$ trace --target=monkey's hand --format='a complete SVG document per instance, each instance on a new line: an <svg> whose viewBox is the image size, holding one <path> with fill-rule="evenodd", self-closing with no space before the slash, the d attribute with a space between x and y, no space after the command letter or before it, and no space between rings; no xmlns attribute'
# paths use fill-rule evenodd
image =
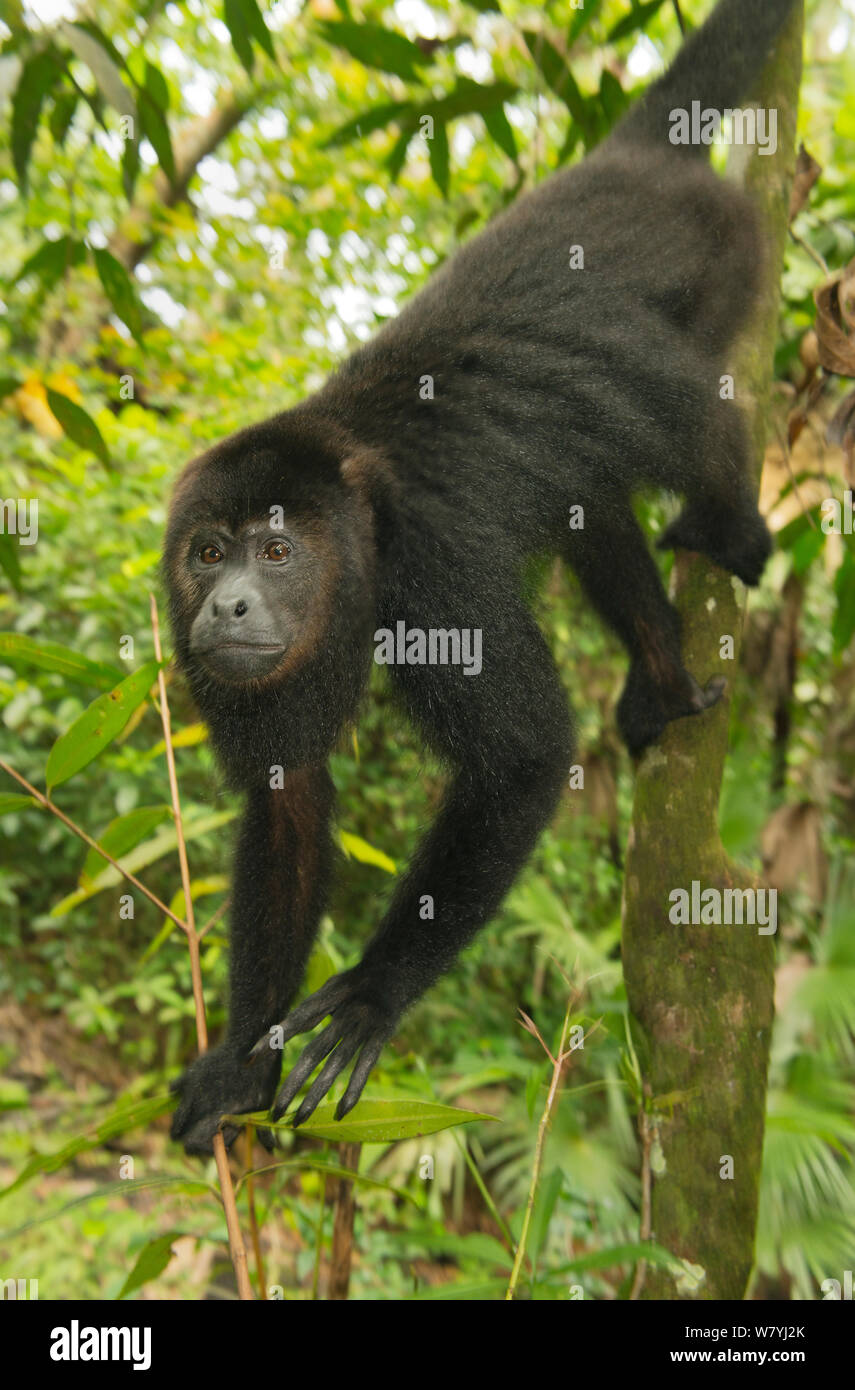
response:
<svg viewBox="0 0 855 1390"><path fill-rule="evenodd" d="M719 703L727 682L721 677L710 678L703 690L691 674L679 667L669 673L668 679L654 679L640 663L632 663L617 711L618 726L630 753L637 757L650 744L658 740L668 723L678 718L700 714Z"/></svg>
<svg viewBox="0 0 855 1390"><path fill-rule="evenodd" d="M325 1058L329 1059L311 1086L294 1117L295 1126L307 1120L335 1080L358 1053L346 1090L336 1109L335 1117L340 1120L354 1107L385 1044L394 1033L400 1015L383 1001L382 991L357 967L327 981L323 987L291 1011L275 1032L260 1039L251 1053L260 1060L272 1046L276 1051L297 1034L308 1031L329 1015L332 1021L304 1050L282 1086L272 1109L274 1119L278 1119L285 1111L311 1073Z"/></svg>
<svg viewBox="0 0 855 1390"><path fill-rule="evenodd" d="M170 1088L181 1096L171 1127L171 1138L182 1142L188 1154L207 1155L212 1152L214 1136L220 1128L222 1115L268 1110L276 1090L281 1064L280 1054L263 1059L264 1064L248 1065L248 1055L226 1044L197 1058ZM239 1132L239 1126L228 1124L221 1127L226 1145L230 1147ZM256 1135L267 1149L273 1148L271 1131L259 1129Z"/></svg>

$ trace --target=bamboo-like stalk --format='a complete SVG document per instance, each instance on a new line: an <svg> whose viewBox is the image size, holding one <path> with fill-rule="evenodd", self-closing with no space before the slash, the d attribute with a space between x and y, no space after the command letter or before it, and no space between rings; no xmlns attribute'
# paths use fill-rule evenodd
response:
<svg viewBox="0 0 855 1390"><path fill-rule="evenodd" d="M163 668L156 598L150 594L151 618L155 655L159 664L158 683L168 776L176 831L186 919L185 931L187 936L195 1011L198 1050L201 1056L208 1048L208 1038L200 964L199 937L196 931L189 870L183 827L171 729L171 722ZM217 1131L212 1142L227 1227L230 1253L241 1300L253 1301L246 1251L240 1226L231 1174L223 1134Z"/></svg>

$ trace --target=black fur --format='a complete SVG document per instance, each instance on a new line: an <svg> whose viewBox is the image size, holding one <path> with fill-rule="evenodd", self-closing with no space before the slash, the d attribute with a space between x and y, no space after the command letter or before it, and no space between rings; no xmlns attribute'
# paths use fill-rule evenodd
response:
<svg viewBox="0 0 855 1390"><path fill-rule="evenodd" d="M560 553L629 650L630 670L617 718L634 754L658 737L669 720L700 712L720 698L721 681L702 689L682 664L678 621L629 505L634 491L652 484L682 494L686 505L664 542L699 550L749 583L756 583L771 547L748 480L746 430L737 406L718 397L728 351L755 298L762 252L753 211L740 191L716 177L694 150L668 144L669 111L693 101L725 106L746 98L795 0L724 0L601 149L526 196L464 248L393 321L347 361L318 394L289 411L229 439L189 466L175 494L165 561L178 654L230 778L249 792L233 887L231 1025L222 1049L197 1061L183 1077L173 1132L191 1151L205 1152L222 1113L266 1105L273 1099L279 1067L264 1034L295 998L329 878L332 796L323 764L343 723L352 718L369 669L375 628L482 629L483 669L475 676L454 665L393 666L392 674L414 722L455 771L443 808L417 853L361 963L298 1007L285 1021L286 1039L333 1015L327 1029L307 1048L276 1100L281 1114L319 1062L333 1053L296 1115L305 1119L349 1061L357 1059L338 1114L347 1113L402 1012L432 984L497 908L555 807L573 752L566 698L542 637L520 595L520 568L533 551ZM283 655L272 675L249 652L245 681L220 678L217 652L197 650L221 633L231 662L243 660L233 641L253 624ZM295 548L286 565L272 564L241 528L283 505ZM201 565L197 547L219 528L227 532L219 562ZM314 591L328 595L323 618L309 617ZM285 789L270 790L270 768L285 767ZM573 506L584 507L584 530L568 528ZM568 266L573 245L584 248L585 269ZM426 893L436 901L434 921L419 916ZM296 640L311 649L288 671ZM422 400L418 385L431 376L435 399ZM255 1066L244 1061L257 1038Z"/></svg>

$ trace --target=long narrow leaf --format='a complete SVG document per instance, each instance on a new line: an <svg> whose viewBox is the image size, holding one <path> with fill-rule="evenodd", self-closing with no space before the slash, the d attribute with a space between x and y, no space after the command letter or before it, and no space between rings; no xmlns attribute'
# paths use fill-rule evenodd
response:
<svg viewBox="0 0 855 1390"><path fill-rule="evenodd" d="M174 823L158 835L140 845L121 858L122 867L135 874L141 869L165 856L174 852L177 846L177 834ZM85 888L81 887L55 905L50 914L53 918L61 918L77 906L105 890L115 886L122 881L122 873L106 863L104 870ZM234 809L198 817L184 823L184 838L187 843L229 822L237 813Z"/></svg>
<svg viewBox="0 0 855 1390"><path fill-rule="evenodd" d="M46 769L46 781L49 789L66 781L96 758L120 733L138 706L144 702L157 675L158 663L151 660L109 692L97 698L55 743L48 757Z"/></svg>
<svg viewBox="0 0 855 1390"><path fill-rule="evenodd" d="M34 639L28 635L4 630L0 635L0 658L15 666L19 665L32 666L101 688L112 689L122 677L119 669L103 663L95 662L76 651L56 643Z"/></svg>

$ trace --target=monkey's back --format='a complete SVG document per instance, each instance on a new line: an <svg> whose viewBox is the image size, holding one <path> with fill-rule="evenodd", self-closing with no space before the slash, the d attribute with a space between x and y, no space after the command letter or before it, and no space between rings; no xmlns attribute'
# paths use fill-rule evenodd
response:
<svg viewBox="0 0 855 1390"><path fill-rule="evenodd" d="M592 481L675 486L675 468L696 466L728 347L754 299L761 257L750 200L698 160L680 153L609 143L578 167L556 174L501 215L446 263L392 321L345 363L316 400L383 451L408 481L451 513L463 495L471 518L474 498L503 531L514 526L535 544L544 540L545 513L560 526L575 489Z"/></svg>

